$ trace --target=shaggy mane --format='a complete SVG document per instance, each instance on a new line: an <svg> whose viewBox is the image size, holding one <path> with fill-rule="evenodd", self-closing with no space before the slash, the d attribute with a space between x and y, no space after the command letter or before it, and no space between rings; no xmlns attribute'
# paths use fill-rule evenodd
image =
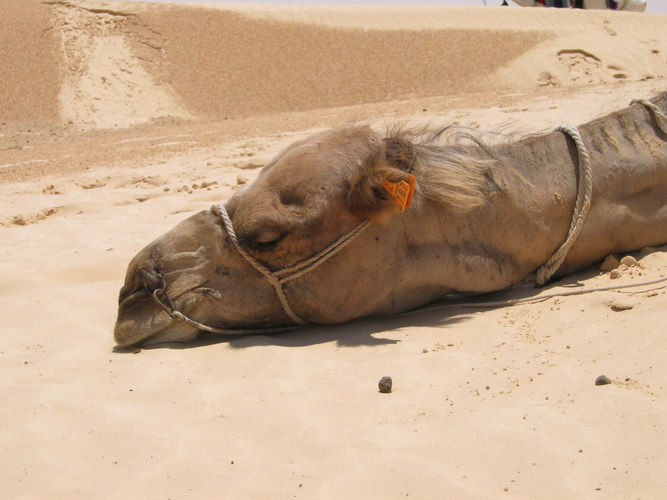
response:
<svg viewBox="0 0 667 500"><path fill-rule="evenodd" d="M417 128L409 128L399 125L388 130L386 134L387 159L401 168L414 174L417 180L417 190L424 198L447 204L461 211L467 211L483 204L488 193L496 189L489 174L491 167L503 160L490 143L480 139L481 134L473 134L473 130L464 127L450 126L435 131L427 127ZM494 133L486 133L489 137Z"/></svg>

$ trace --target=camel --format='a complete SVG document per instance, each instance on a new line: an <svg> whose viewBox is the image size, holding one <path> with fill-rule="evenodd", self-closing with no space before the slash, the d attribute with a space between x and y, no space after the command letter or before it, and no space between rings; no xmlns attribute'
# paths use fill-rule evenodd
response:
<svg viewBox="0 0 667 500"><path fill-rule="evenodd" d="M302 324L337 324L368 316L392 315L417 308L456 292L493 292L530 280L540 283L591 266L610 254L667 244L667 91L579 127L493 143L453 127L434 132L397 127L382 134L362 124L322 132L290 145L259 171L258 177L228 200L187 218L141 251L131 260L120 295L114 341L120 346L193 340L201 330L223 333L272 332Z"/></svg>

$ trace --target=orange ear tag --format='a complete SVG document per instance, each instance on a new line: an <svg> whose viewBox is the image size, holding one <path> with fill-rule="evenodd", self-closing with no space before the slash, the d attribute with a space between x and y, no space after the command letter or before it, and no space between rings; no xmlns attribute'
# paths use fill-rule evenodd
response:
<svg viewBox="0 0 667 500"><path fill-rule="evenodd" d="M389 193L392 198L396 203L400 211L404 212L405 208L411 206L412 198L414 193L415 181L414 175L408 173L408 181L391 182L387 180L383 181L383 186Z"/></svg>

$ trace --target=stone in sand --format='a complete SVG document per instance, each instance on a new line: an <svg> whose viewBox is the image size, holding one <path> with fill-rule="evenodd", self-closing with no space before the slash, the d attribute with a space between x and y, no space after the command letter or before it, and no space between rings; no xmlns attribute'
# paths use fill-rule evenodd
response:
<svg viewBox="0 0 667 500"><path fill-rule="evenodd" d="M638 265L638 264L637 260L632 256L629 255L625 256L621 259L620 263L627 266L628 267L633 267Z"/></svg>
<svg viewBox="0 0 667 500"><path fill-rule="evenodd" d="M390 393L392 390L392 378L388 376L383 376L380 380L378 384L379 390L382 393Z"/></svg>
<svg viewBox="0 0 667 500"><path fill-rule="evenodd" d="M600 266L600 270L604 272L609 271L610 271L617 268L620 263L618 259L612 255L608 255L605 259Z"/></svg>

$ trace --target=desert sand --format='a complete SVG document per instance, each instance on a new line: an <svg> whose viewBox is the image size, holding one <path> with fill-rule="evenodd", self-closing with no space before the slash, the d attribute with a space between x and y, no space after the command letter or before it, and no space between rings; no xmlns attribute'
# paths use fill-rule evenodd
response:
<svg viewBox="0 0 667 500"><path fill-rule="evenodd" d="M560 298L503 308L447 308L396 318L366 319L335 327L312 327L273 336L207 336L184 346L115 352L112 334L118 295L127 263L138 250L188 215L228 198L282 147L317 130L363 120L381 128L396 121L444 124L526 133L550 130L559 125L582 123L667 89L667 18L659 15L541 9L239 5L175 5L109 2L52 2L4 0L0 3L0 309L2 313L0 355L0 498L665 498L667 494L667 288L657 285ZM649 280L667 276L667 247L633 253L639 263L614 274L596 267L537 290L497 293L491 299ZM382 376L392 376L393 392L380 394L377 384ZM610 377L611 385L595 386L599 375Z"/></svg>

